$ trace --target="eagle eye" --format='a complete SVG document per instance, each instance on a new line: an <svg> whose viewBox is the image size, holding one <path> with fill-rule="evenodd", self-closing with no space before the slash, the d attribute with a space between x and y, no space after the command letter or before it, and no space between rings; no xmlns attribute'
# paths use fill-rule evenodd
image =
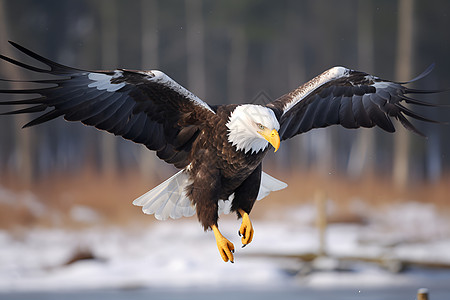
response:
<svg viewBox="0 0 450 300"><path fill-rule="evenodd" d="M259 123L255 124L257 125L258 129L263 130L265 129L265 126Z"/></svg>

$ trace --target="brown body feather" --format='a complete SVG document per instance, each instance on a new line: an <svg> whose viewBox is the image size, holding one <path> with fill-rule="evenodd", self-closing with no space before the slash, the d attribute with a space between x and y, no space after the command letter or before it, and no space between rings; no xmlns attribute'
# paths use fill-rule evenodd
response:
<svg viewBox="0 0 450 300"><path fill-rule="evenodd" d="M255 154L246 153L237 150L227 140L228 131L225 125L236 105L220 106L215 114L204 126L192 146L190 165L187 171L192 183L186 188L187 195L196 206L198 218L206 231L213 225L217 225L218 217L218 201L227 199L234 193L231 211L237 212L238 208L250 213L259 191L262 168L261 163L268 149Z"/></svg>

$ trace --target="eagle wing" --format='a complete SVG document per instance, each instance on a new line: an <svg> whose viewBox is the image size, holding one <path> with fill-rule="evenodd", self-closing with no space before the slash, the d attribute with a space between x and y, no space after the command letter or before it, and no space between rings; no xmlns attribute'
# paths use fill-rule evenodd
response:
<svg viewBox="0 0 450 300"><path fill-rule="evenodd" d="M280 129L279 133L282 140L286 140L298 134L306 132L314 128L319 128L339 124L346 128L372 127L377 126L388 132L396 131L390 118L396 118L406 128L418 134L423 135L417 128L410 123L406 116L419 120L439 123L422 116L406 107L402 103L409 103L419 105L432 106L436 105L411 98L407 94L435 93L440 91L410 89L404 85L422 78L432 71L433 64L428 69L411 81L403 83L390 81L362 72L340 67L333 67L288 94L284 95L267 105L274 110L280 123Z"/></svg>
<svg viewBox="0 0 450 300"><path fill-rule="evenodd" d="M215 113L211 107L177 83L161 71L136 71L121 69L110 71L90 71L77 69L58 64L39 55L15 43L9 42L15 47L22 52L48 66L48 70L29 65L2 55L0 58L13 64L35 72L55 75L53 79L22 81L0 79L5 82L18 82L41 85L41 87L26 89L1 89L0 93L13 94L36 94L40 96L32 99L0 102L1 105L32 105L26 108L8 112L3 114L15 114L43 112L41 115L24 125L24 127L36 125L53 119L62 116L69 121L78 121L144 145L148 148L155 151L160 158L182 169L189 164L189 154L193 142L197 136L204 121Z"/></svg>

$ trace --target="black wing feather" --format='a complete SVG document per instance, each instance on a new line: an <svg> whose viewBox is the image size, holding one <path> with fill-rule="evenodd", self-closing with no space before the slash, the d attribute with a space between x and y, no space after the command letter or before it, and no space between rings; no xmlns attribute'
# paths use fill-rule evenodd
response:
<svg viewBox="0 0 450 300"><path fill-rule="evenodd" d="M41 104L39 105L38 105L26 108L8 112L2 113L2 115L10 115L17 114L32 113L45 111L47 108L47 106L42 104Z"/></svg>
<svg viewBox="0 0 450 300"><path fill-rule="evenodd" d="M340 106L337 122L340 122L342 126L346 127L347 128L358 128L358 124L356 121L352 107L352 98L348 97L341 97Z"/></svg>
<svg viewBox="0 0 450 300"><path fill-rule="evenodd" d="M364 95L363 98L363 102L365 109L370 117L371 121L376 125L388 132L393 132L396 130L395 129L391 121L387 116L380 108L377 102L372 101L370 95Z"/></svg>
<svg viewBox="0 0 450 300"><path fill-rule="evenodd" d="M0 79L1 81L13 84L18 82L22 84L27 83L32 84L36 87L25 89L1 89L0 93L7 94L37 94L37 98L20 100L2 101L0 105L33 105L29 107L4 113L2 115L45 112L28 123L24 127L34 126L62 116L69 121L79 121L83 123L147 146L150 150L155 150L160 157L180 168L187 166L189 162L189 152L198 132L209 116L214 115L213 110L206 104L169 78L164 73L157 71L146 72L126 70L104 71L94 71L82 70L61 65L39 55L15 43L9 42L17 49L47 66L48 69L36 67L5 56L0 54L0 59L34 72L55 75L54 79L31 80L27 81L22 80ZM35 86L40 83L40 87Z"/></svg>
<svg viewBox="0 0 450 300"><path fill-rule="evenodd" d="M280 139L285 140L312 129L338 124L346 128L372 127L377 126L388 132L394 132L395 128L390 118L395 118L406 128L418 134L423 135L406 117L428 122L441 123L422 116L401 104L401 102L424 106L440 106L409 97L408 94L426 94L440 92L440 90L426 90L406 88L405 83L388 81L365 73L340 67L335 67L323 73L304 85L268 104L269 108L273 109L280 123ZM419 80L431 72L431 66L410 82Z"/></svg>

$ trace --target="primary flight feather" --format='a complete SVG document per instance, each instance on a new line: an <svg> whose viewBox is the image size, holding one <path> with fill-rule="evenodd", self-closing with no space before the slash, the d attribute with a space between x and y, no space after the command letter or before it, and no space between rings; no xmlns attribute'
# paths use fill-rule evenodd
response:
<svg viewBox="0 0 450 300"><path fill-rule="evenodd" d="M1 59L34 72L54 75L53 79L31 80L25 82L43 84L41 88L0 90L3 94L38 94L36 98L23 100L3 101L1 105L29 105L29 107L2 114L42 113L23 127L33 126L61 116L68 121L78 121L143 145L157 153L158 157L181 170L163 183L135 200L133 204L141 206L145 213L154 214L158 219L177 218L196 214L204 229L211 229L214 233L219 251L224 261L234 261L234 245L219 232L218 217L221 212L227 211L236 212L243 222L239 230L244 246L251 242L254 232L249 216L255 201L264 197L271 192L285 188L286 184L262 172L262 160L271 146L277 151L282 141L313 129L338 124L348 128L371 127L378 126L388 132L396 131L391 119L396 119L407 129L422 135L406 117L431 122L435 122L419 115L402 104L434 105L411 98L408 94L437 92L407 88L404 83L388 81L372 75L342 67L333 67L291 92L266 105L244 104L211 106L177 83L160 70L140 71L121 69L110 71L89 71L68 67L49 60L15 43L10 42L14 47L49 67L43 69L0 55ZM419 79L431 72L431 67L414 79ZM11 79L0 79L7 82L19 82Z"/></svg>

